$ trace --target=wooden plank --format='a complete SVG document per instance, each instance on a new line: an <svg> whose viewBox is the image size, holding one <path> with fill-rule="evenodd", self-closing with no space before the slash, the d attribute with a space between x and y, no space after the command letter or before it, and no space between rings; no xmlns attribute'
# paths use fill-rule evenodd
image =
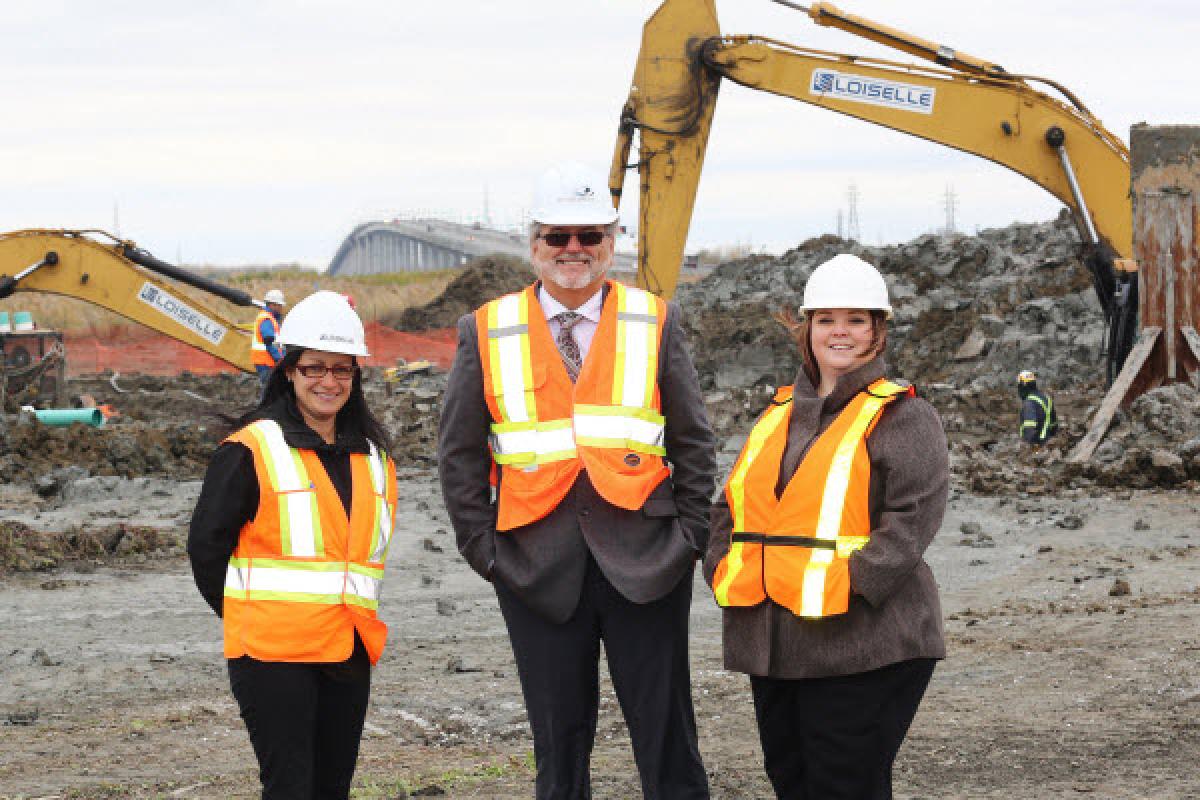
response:
<svg viewBox="0 0 1200 800"><path fill-rule="evenodd" d="M1162 265L1165 274L1164 333L1166 349L1166 374L1167 382L1175 382L1177 378L1176 334L1177 326L1176 289L1177 265L1169 262ZM1168 251L1167 256L1174 255Z"/></svg>
<svg viewBox="0 0 1200 800"><path fill-rule="evenodd" d="M1114 415L1123 402L1129 389L1147 361L1162 331L1160 327L1149 327L1143 329L1125 361L1123 368L1102 402L1093 419L1088 432L1077 444L1067 459L1069 463L1081 463L1090 459L1107 431Z"/></svg>
<svg viewBox="0 0 1200 800"><path fill-rule="evenodd" d="M1190 350L1192 358L1196 363L1200 363L1200 336L1194 327L1189 325L1181 327L1181 332ZM1191 374L1193 385L1200 387L1200 369L1198 369Z"/></svg>

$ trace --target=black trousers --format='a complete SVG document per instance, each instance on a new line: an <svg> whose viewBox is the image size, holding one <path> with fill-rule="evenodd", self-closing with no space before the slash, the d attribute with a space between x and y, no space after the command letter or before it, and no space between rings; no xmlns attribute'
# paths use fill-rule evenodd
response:
<svg viewBox="0 0 1200 800"><path fill-rule="evenodd" d="M897 663L865 673L814 679L790 680L751 676L753 696L767 774L779 800L892 800L892 765L931 678L936 660L917 659Z"/></svg>
<svg viewBox="0 0 1200 800"><path fill-rule="evenodd" d="M599 651L603 641L613 685L629 730L644 797L655 800L690 800L709 797L707 779L698 749L688 662L688 629L692 584L691 570L668 595L648 604L636 604L621 596L590 557L578 608L565 624L552 624L531 610L498 580L495 587L512 645L533 736L537 768L536 789L537 800L583 800L591 797L589 762L597 725Z"/></svg>
<svg viewBox="0 0 1200 800"><path fill-rule="evenodd" d="M356 636L355 650L348 661L333 664L265 662L246 657L227 660L231 685L259 764L263 800L344 800L348 798L368 703L372 668L364 647Z"/></svg>

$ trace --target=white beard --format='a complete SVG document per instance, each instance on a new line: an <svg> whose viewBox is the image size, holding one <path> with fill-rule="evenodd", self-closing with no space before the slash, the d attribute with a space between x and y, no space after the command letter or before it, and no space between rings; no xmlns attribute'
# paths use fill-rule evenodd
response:
<svg viewBox="0 0 1200 800"><path fill-rule="evenodd" d="M547 261L534 261L534 265L539 276L543 281L547 281L566 289L582 289L593 283L606 272L609 265L593 258L584 271L563 268L553 260Z"/></svg>

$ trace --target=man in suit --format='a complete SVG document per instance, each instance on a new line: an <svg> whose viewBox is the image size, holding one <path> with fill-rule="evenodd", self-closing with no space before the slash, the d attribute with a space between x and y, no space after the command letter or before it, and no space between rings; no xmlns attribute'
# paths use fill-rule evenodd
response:
<svg viewBox="0 0 1200 800"><path fill-rule="evenodd" d="M540 181L530 234L531 261L539 279L524 291L494 300L458 321L458 349L443 402L439 441L439 466L444 496L463 556L474 570L493 583L511 640L534 740L538 800L590 797L589 761L597 722L599 651L603 641L612 681L629 729L645 799L686 800L710 796L697 744L688 665L688 620L695 560L705 552L715 469L714 441L676 307L648 293L608 280L618 220L601 177L574 163L550 170Z"/></svg>

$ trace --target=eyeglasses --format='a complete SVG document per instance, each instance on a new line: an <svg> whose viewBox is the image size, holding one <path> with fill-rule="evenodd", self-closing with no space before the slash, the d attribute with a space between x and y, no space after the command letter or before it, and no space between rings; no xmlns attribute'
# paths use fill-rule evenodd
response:
<svg viewBox="0 0 1200 800"><path fill-rule="evenodd" d="M607 232L594 230L575 233L569 232L556 232L540 234L536 237L542 239L549 245L556 248L566 247L573 236L578 239L581 246L590 247L598 245L608 236Z"/></svg>
<svg viewBox="0 0 1200 800"><path fill-rule="evenodd" d="M303 377L310 379L322 379L330 372L337 381L351 381L357 371L357 366L341 364L330 367L323 364L297 364L295 368Z"/></svg>

